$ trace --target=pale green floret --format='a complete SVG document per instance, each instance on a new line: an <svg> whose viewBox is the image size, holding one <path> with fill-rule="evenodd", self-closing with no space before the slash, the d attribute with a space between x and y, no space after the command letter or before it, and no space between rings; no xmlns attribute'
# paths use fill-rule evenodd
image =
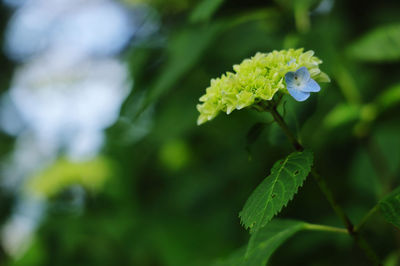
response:
<svg viewBox="0 0 400 266"><path fill-rule="evenodd" d="M264 100L268 101L272 99L276 92L280 91L284 93L288 93L284 79L286 73L290 71L295 71L301 67L307 67L312 79L318 82L330 82L329 76L319 70L319 65L323 62L315 56L313 51L308 51L303 53L303 48L277 51L269 53L258 53L250 59L246 59L240 64L232 66L235 73L228 72L219 78L211 80L211 84L206 90L206 94L199 98L201 103L196 106L200 114L197 122L199 125L213 119L221 110L229 114L235 109L239 110Z"/></svg>

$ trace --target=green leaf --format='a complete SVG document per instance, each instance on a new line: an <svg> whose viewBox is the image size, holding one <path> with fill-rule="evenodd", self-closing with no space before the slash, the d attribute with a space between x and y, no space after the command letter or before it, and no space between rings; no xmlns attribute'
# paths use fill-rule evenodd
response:
<svg viewBox="0 0 400 266"><path fill-rule="evenodd" d="M389 254L386 258L383 263L384 266L395 266L399 265L400 260L399 255L397 252L393 252Z"/></svg>
<svg viewBox="0 0 400 266"><path fill-rule="evenodd" d="M143 85L139 83L135 89L134 93L140 91L145 91L146 93L143 97L143 101L137 102L137 98L141 97L137 93L130 97L135 99L131 105L135 106L134 111L129 112L134 120L138 119L142 113L148 109L170 90L178 88L178 83L197 63L221 31L227 27L227 22L218 22L210 25L185 28L174 33L170 38L165 52L167 59L163 66L161 67L160 72L152 77L152 83ZM132 70L133 73L140 72L140 70ZM139 66L133 63L131 68ZM139 88L143 86L145 88Z"/></svg>
<svg viewBox="0 0 400 266"><path fill-rule="evenodd" d="M298 0L293 2L294 4L294 15L297 29L301 32L307 32L310 28L311 24L310 19L310 11L309 11L312 5L313 5L318 1L316 0Z"/></svg>
<svg viewBox="0 0 400 266"><path fill-rule="evenodd" d="M376 102L381 112L392 107L400 103L400 84L397 84L383 91L383 93L377 98Z"/></svg>
<svg viewBox="0 0 400 266"><path fill-rule="evenodd" d="M171 38L167 52L169 60L164 67L161 74L157 76L154 85L150 90L147 101L148 104L154 102L171 88L194 66L218 34L223 28L224 24L220 23L216 23L207 27L196 27L183 30L177 33Z"/></svg>
<svg viewBox="0 0 400 266"><path fill-rule="evenodd" d="M361 104L361 95L355 79L355 74L349 64L342 59L337 58L335 61L335 67L333 71L334 78L338 84L341 91L346 100L350 104Z"/></svg>
<svg viewBox="0 0 400 266"><path fill-rule="evenodd" d="M66 188L72 185L80 185L87 189L95 192L99 191L105 184L108 179L112 178L115 170L113 162L106 157L97 157L88 161L78 162L71 161L65 158L60 158L47 168L44 169L35 174L27 183L27 190L37 196L42 197L52 197Z"/></svg>
<svg viewBox="0 0 400 266"><path fill-rule="evenodd" d="M307 224L301 221L281 220L274 220L266 226L252 235L246 250L242 248L223 261L219 261L216 265L221 266L264 266L277 248L281 245L289 238L299 231L305 229Z"/></svg>
<svg viewBox="0 0 400 266"><path fill-rule="evenodd" d="M313 163L313 152L306 150L305 151L292 153L285 160L280 160L273 165L270 175L262 181L262 182L255 190L248 199L243 209L240 213L241 221L245 228L250 229L250 233L253 233L257 231L267 224L293 197L297 193L298 189L303 183L310 171Z"/></svg>
<svg viewBox="0 0 400 266"><path fill-rule="evenodd" d="M284 220L275 220L270 223L261 230L258 231L251 236L246 252L244 260L244 265L266 265L270 257L277 248L285 242L288 238L292 236L299 231L305 229L306 223L300 221Z"/></svg>
<svg viewBox="0 0 400 266"><path fill-rule="evenodd" d="M208 21L223 3L225 1L223 0L204 0L199 3L191 14L189 20L193 23L203 22L204 21Z"/></svg>
<svg viewBox="0 0 400 266"><path fill-rule="evenodd" d="M240 248L227 257L226 258L217 260L215 264L214 262L214 266L240 266L244 265L244 259L246 252L246 246L244 246Z"/></svg>
<svg viewBox="0 0 400 266"><path fill-rule="evenodd" d="M393 25L388 25L377 28L368 33L361 38L350 46L347 51L350 56L357 59L365 61L391 61L400 59L400 24L395 24Z"/></svg>
<svg viewBox="0 0 400 266"><path fill-rule="evenodd" d="M326 116L324 120L324 126L329 129L335 128L349 123L352 122L359 120L360 116L360 108L358 105L352 104L337 104Z"/></svg>
<svg viewBox="0 0 400 266"><path fill-rule="evenodd" d="M379 207L380 211L387 222L391 223L394 225L398 228L400 228L400 187L399 187L382 199L379 203Z"/></svg>

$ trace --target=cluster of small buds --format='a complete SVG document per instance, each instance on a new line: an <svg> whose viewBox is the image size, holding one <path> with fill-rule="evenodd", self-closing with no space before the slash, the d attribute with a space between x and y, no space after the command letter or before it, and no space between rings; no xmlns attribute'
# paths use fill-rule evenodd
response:
<svg viewBox="0 0 400 266"><path fill-rule="evenodd" d="M200 114L197 121L199 125L215 118L220 111L230 114L235 109L239 110L257 103L261 101L270 101L278 91L292 95L297 101L303 101L309 97L310 93L319 91L319 86L317 82L330 82L329 77L325 73L320 71L319 66L322 62L319 58L315 57L313 51L303 52L303 48L277 51L269 53L258 53L250 59L245 59L241 64L233 66L234 73L230 72L223 74L220 78L212 79L210 85L206 90L206 94L200 97L201 104L196 105Z"/></svg>

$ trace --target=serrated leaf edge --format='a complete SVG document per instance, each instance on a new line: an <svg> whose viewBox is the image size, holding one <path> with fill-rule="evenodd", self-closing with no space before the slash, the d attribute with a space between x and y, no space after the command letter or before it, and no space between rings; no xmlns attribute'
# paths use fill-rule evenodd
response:
<svg viewBox="0 0 400 266"><path fill-rule="evenodd" d="M289 197L286 203L282 205L280 209L274 212L270 220L261 224L255 231L254 228L255 222L248 226L245 223L242 216L243 210L239 212L240 223L246 230L249 229L251 234L255 233L257 231L267 225L283 208L287 206L290 201L293 200L294 196L298 193L299 190L303 185L313 165L313 158L310 161L309 167L305 167L294 162L289 162L293 165L302 169L308 173L297 187L291 197ZM265 211L271 198L271 194L276 183L279 178L280 174L282 170L291 158L299 154L312 153L310 150L305 150L302 152L295 152L290 154L284 159L278 160L273 166L270 174L266 178L270 177L274 172L275 166L280 165L276 179L271 189L270 195L268 197L269 200L267 201L263 210L264 213L261 222L265 216ZM256 189L262 183L265 179L256 187ZM284 162L281 164L282 160ZM254 193L255 189L254 191L251 193Z"/></svg>

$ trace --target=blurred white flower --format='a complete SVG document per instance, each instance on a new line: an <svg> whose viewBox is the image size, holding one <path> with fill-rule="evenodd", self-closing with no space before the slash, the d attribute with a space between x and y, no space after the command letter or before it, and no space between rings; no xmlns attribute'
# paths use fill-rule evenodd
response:
<svg viewBox="0 0 400 266"><path fill-rule="evenodd" d="M62 148L77 156L95 155L102 144L102 136L98 135L107 127L114 123L118 116L120 107L130 88L127 69L124 64L115 59L110 58L86 60L79 60L61 53L50 53L45 56L37 58L16 71L9 94L23 120L36 136L39 142L54 142L55 146ZM87 140L86 144L81 142Z"/></svg>
<svg viewBox="0 0 400 266"><path fill-rule="evenodd" d="M50 49L61 49L65 48L80 51L80 54L99 56L110 55L117 53L125 46L136 28L135 21L128 11L113 1L105 0L30 0L18 10L11 19L8 26L6 36L6 52L13 58L17 60L21 60Z"/></svg>
<svg viewBox="0 0 400 266"><path fill-rule="evenodd" d="M14 212L12 216L6 223L3 227L1 231L1 239L2 245L7 253L15 258L21 257L26 250L29 246L32 240L32 232L40 221L45 205L40 200L31 198L28 200L24 199L17 203Z"/></svg>
<svg viewBox="0 0 400 266"><path fill-rule="evenodd" d="M121 106L130 91L131 83L127 67L114 56L122 50L133 36L145 36L154 32L157 28L154 23L147 21L148 12L144 9L128 10L116 1L106 0L2 0L7 4L17 8L7 27L5 45L6 53L12 58L22 63L13 76L9 91L2 96L0 103L0 129L11 135L16 136L15 148L9 158L0 163L1 185L18 195L18 201L11 216L1 231L1 241L8 254L15 257L20 256L28 246L33 233L39 224L44 208L44 202L39 202L30 196L20 193L25 180L35 172L52 163L62 151L71 160L85 160L98 155L104 141L104 130L117 120Z"/></svg>

